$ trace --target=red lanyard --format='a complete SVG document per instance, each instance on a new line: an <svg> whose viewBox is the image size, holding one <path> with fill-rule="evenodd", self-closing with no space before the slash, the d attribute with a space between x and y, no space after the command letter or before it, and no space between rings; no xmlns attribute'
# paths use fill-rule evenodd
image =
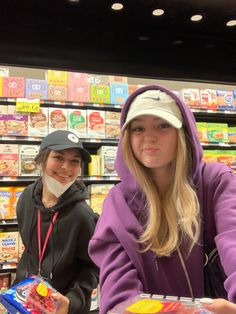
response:
<svg viewBox="0 0 236 314"><path fill-rule="evenodd" d="M53 224L54 224L58 216L58 212L55 213L51 222L48 229L45 240L43 247L43 251L41 245L41 219L40 210L38 210L38 243L39 261L39 269L38 271L40 276L41 268L41 266L43 258L48 242L50 235L52 231Z"/></svg>

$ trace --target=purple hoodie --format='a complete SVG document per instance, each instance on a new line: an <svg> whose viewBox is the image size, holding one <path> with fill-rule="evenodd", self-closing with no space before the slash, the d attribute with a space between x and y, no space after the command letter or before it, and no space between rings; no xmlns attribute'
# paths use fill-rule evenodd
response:
<svg viewBox="0 0 236 314"><path fill-rule="evenodd" d="M113 187L103 204L103 210L96 228L95 233L89 245L89 252L90 256L100 269L100 314L105 314L119 303L138 294L143 292L147 293L190 297L191 293L185 272L177 253L175 252L169 257L158 257L150 250L144 253L138 253L139 246L135 239L143 232L142 218L145 207L138 188L137 182L123 162L121 147L122 137L119 142L116 163L116 170L122 182ZM139 89L128 98L123 108L121 118L121 126L123 125L130 104L137 95L149 89L159 89L170 95L177 102L183 117L183 126L187 131L192 143L193 158L192 179L195 184L202 214L206 227L212 229L212 243L208 244L213 247L215 240L227 278L225 284L229 299L236 302L236 177L227 166L220 163L205 164L202 160L202 149L198 139L194 116L190 110L176 94L166 88L156 85L149 85ZM203 235L201 234L199 241L195 246L189 256L181 250L185 265L191 284L194 297L204 297L203 270L204 256Z"/></svg>

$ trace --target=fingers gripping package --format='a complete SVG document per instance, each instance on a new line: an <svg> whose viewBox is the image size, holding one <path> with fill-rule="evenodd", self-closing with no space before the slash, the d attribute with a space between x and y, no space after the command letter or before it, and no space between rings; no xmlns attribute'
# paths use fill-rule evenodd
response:
<svg viewBox="0 0 236 314"><path fill-rule="evenodd" d="M167 297L160 295L140 294L135 297L120 304L108 312L107 314L155 314L159 313L172 314L215 314L210 312L203 308L199 300L190 298Z"/></svg>
<svg viewBox="0 0 236 314"><path fill-rule="evenodd" d="M23 314L51 314L55 313L59 305L57 301L56 302L52 295L58 293L51 285L38 276L32 277L26 279L20 283L14 286L0 295L0 301L8 311L9 313L14 314L22 313Z"/></svg>

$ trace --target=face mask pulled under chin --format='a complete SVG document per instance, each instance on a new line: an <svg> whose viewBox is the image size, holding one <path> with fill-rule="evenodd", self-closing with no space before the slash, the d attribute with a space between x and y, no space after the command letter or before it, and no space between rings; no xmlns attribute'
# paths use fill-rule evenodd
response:
<svg viewBox="0 0 236 314"><path fill-rule="evenodd" d="M44 174L43 177L43 181L49 191L58 198L66 191L68 190L71 185L76 181L74 180L70 181L70 182L64 185L59 182L53 178L49 176L46 174Z"/></svg>

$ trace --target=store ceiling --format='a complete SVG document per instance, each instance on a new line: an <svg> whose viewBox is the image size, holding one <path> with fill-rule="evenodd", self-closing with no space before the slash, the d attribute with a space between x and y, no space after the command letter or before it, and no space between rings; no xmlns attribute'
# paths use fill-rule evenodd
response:
<svg viewBox="0 0 236 314"><path fill-rule="evenodd" d="M75 3L64 0L6 0L2 0L0 10L0 64L5 64L73 70L96 73L109 73L140 77L154 77L168 79L205 80L224 82L236 82L236 26L227 28L226 24L229 20L236 19L236 0L123 0L117 1L124 5L123 10L117 11L112 10L111 6L116 1L106 0L81 0ZM196 14L201 14L204 18L199 22L191 22L190 17ZM151 13L156 9L162 9L166 12L161 16L155 16Z"/></svg>

